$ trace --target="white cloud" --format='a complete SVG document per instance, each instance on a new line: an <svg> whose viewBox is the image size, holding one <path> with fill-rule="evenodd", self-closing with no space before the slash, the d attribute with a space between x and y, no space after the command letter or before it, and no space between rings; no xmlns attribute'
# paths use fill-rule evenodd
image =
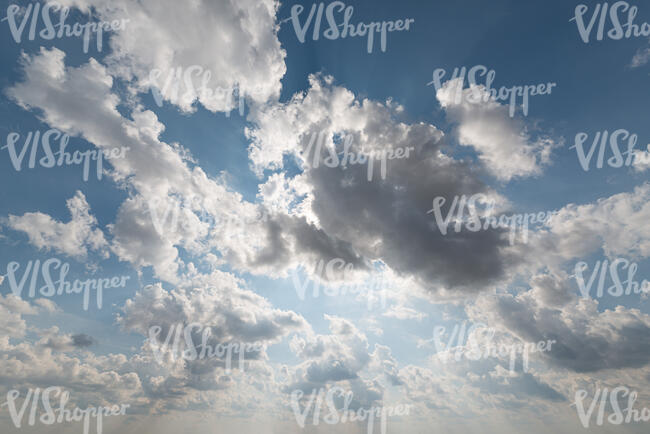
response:
<svg viewBox="0 0 650 434"><path fill-rule="evenodd" d="M582 260L588 256L601 250L608 257L644 258L650 256L650 227L645 223L650 217L650 184L646 183L636 187L632 192L624 192L600 199L593 203L581 204L568 204L553 214L544 227L531 233L528 245L514 246L515 255L525 255L526 262L536 264L535 266L549 266L557 269L570 260Z"/></svg>
<svg viewBox="0 0 650 434"><path fill-rule="evenodd" d="M421 320L425 318L426 314L417 310L406 306L401 305L392 307L382 315L386 317L399 319L404 320L412 319L415 320Z"/></svg>
<svg viewBox="0 0 650 434"><path fill-rule="evenodd" d="M62 311L56 303L51 300L44 298L39 298L34 300L34 303L44 310L45 312L52 313L62 312Z"/></svg>
<svg viewBox="0 0 650 434"><path fill-rule="evenodd" d="M147 286L126 302L118 321L125 330L134 331L148 337L149 329L152 325L169 326L178 322L188 323L196 322L212 327L213 336L224 341L231 340L249 342L259 341L276 342L289 332L301 331L307 328L307 324L301 316L291 311L274 310L269 302L262 297L249 290L241 289L242 282L229 273L215 271L210 275L197 275L186 281L178 288L169 292L164 290L160 284Z"/></svg>
<svg viewBox="0 0 650 434"><path fill-rule="evenodd" d="M52 250L77 258L86 258L89 251L99 251L107 254L104 249L108 246L103 233L97 226L97 220L90 212L90 208L82 191L77 191L74 196L66 202L71 215L71 220L66 223L56 221L46 214L40 212L26 213L21 216L8 215L7 226L14 230L26 233L29 238L30 243L39 249Z"/></svg>
<svg viewBox="0 0 650 434"><path fill-rule="evenodd" d="M101 19L110 20L128 17L125 29L111 33L111 50L106 61L114 75L129 79L135 78L140 90L147 91L151 71L155 69L162 71L163 75L157 82L163 83L171 69L181 67L186 71L191 65L198 65L211 74L206 86L211 89L227 89L231 92L236 88L254 102L261 103L278 97L281 87L281 80L287 70L283 60L286 55L277 37L276 12L280 3L275 0L212 1L204 0L181 2L170 0L145 0L136 2L125 0L108 1L102 0L59 0L64 5L76 6L83 10L93 7ZM203 79L196 74L189 77L193 84L190 88L181 83L180 93L176 97L168 90L164 98L186 111L191 111L193 102L197 99L210 111L230 111L234 105L217 92L212 96L198 92Z"/></svg>
<svg viewBox="0 0 650 434"><path fill-rule="evenodd" d="M522 120L509 117L507 106L502 105L489 97L489 93L483 85L474 85L462 90L462 98L455 98L461 79L454 79L446 82L437 90L436 97L452 122L457 123L457 132L459 144L473 147L478 154L479 161L487 168L491 175L502 181L509 181L514 178L541 175L543 166L549 163L551 151L557 145L552 139L545 137L532 138ZM474 94L479 95L480 99L473 103Z"/></svg>
<svg viewBox="0 0 650 434"><path fill-rule="evenodd" d="M4 296L0 295L0 345L7 345L9 338L19 338L23 337L27 329L26 323L21 315L35 315L38 311L27 302L12 294Z"/></svg>
<svg viewBox="0 0 650 434"><path fill-rule="evenodd" d="M78 67L65 67L64 53L56 48L23 57L24 81L11 87L8 94L25 109L36 111L44 121L71 134L82 136L97 147L130 146L128 158L114 161L111 176L128 194L108 232L114 237L107 243L81 192L68 202L73 219L63 224L40 212L13 218L14 229L25 231L34 245L79 257L107 248L136 267L153 266L155 276L176 284L172 291L160 284L148 285L125 303L119 322L124 331L145 335L143 346L131 358L123 354L96 355L85 349L94 341L90 336L28 327L21 315L58 312L50 300L36 299L34 306L12 296L0 297L0 373L1 383L21 386L63 384L98 400L132 402L137 412L197 411L241 415L262 409L281 412L287 390L345 383L363 405L382 399L390 387L401 388L425 415L477 413L488 416L495 406L517 411L523 404L535 409L570 395L568 385L547 372L510 376L503 371L504 360L441 367L409 366L401 368L387 345L374 344L348 319L328 315L329 334L315 334L302 315L272 305L231 274L218 271L203 276L191 260L205 258L213 267L227 263L235 270L282 277L290 268L340 256L362 269L377 259L410 284L388 298L399 301L384 316L420 320L426 317L422 304L407 303L416 283L433 290L457 286L472 292L510 275L518 261L535 270L529 278L530 292L480 299L467 312L500 328L503 334L524 340L560 336L560 352L535 362L548 362L560 372L616 370L642 374L649 355L631 343L647 343L649 317L637 310L621 308L598 313L596 303L575 298L566 284L567 275L558 270L566 261L602 249L608 255L649 256L647 225L649 186L584 205L567 205L542 229L532 235L530 245L507 248L497 231L439 236L426 214L433 197L490 192L471 167L442 153L446 138L435 126L422 122L409 124L396 120L403 109L392 102L361 99L329 78L310 77L309 89L286 103L254 107L249 128L251 165L258 175L283 168L283 158L294 157L303 172L293 177L273 172L259 187L260 206L244 200L220 179L210 178L191 158L181 144L160 141L164 126L154 113L136 105L120 115L113 77L131 78L144 87L150 70L200 64L213 72L213 86L238 87L258 104L278 97L285 58L275 33L276 2L113 2L108 8L93 0L74 0L75 4L98 6L100 18L116 17L127 3L131 20L126 31L112 35L113 51L103 65L93 59ZM458 129L461 144L474 147L484 165L499 181L540 174L554 144L546 138L533 139L522 122L509 118L504 107L491 102L479 107L456 105L442 94L438 97ZM289 347L301 361L278 370L265 353L247 367L247 375L225 375L216 362L154 364L146 339L149 326L199 321L211 327L216 340L263 341L274 345L295 332ZM335 134L353 134L356 152L413 145L415 153L412 159L390 161L386 180L367 181L366 166L342 168L310 167L303 154L311 133L326 131L326 146L333 147ZM153 221L152 204L161 215L171 199L190 204L195 197L201 200L178 228L160 232ZM219 228L199 218L202 212L215 219L224 217L250 223ZM178 99L169 94L170 102L190 111L196 95ZM13 345L8 337L21 338L34 331L41 340ZM199 101L212 111L230 108L210 98ZM367 328L381 337L380 323L370 322ZM268 211L270 219L259 221L259 213ZM181 262L181 252L191 258Z"/></svg>
<svg viewBox="0 0 650 434"><path fill-rule="evenodd" d="M645 151L639 150L635 150L634 152L633 169L637 172L643 172L650 169L650 144L648 144Z"/></svg>
<svg viewBox="0 0 650 434"><path fill-rule="evenodd" d="M639 49L632 59L631 62L630 67L635 68L640 67L646 64L650 61L650 48L643 48Z"/></svg>
<svg viewBox="0 0 650 434"><path fill-rule="evenodd" d="M169 144L159 141L158 136L164 128L153 112L135 108L131 114L132 120L122 116L117 109L119 99L111 90L113 81L106 68L93 59L79 67L65 67L63 53L55 48L50 50L42 49L38 55L23 57L26 81L13 85L6 93L25 109L40 109L43 121L71 135L79 135L99 148L129 146L126 158L113 160L112 178L124 187L132 186L132 193L119 209L116 222L108 227L113 235L111 250L121 259L129 261L137 267L153 266L157 276L172 282L177 282L179 268L182 264L178 256L178 246L193 254L205 254L211 249L216 249L235 264L253 261L266 242L266 226L256 218L261 213L255 205L242 201L241 195L233 192L219 180L211 179L198 167L190 168L185 151L179 144ZM182 202L192 204L194 198L200 198L200 211L207 213L215 221L242 221L251 223L226 227L227 231L200 220L195 209L186 214L178 226L157 232L151 207L164 206L156 211L163 216L168 201L180 198Z"/></svg>

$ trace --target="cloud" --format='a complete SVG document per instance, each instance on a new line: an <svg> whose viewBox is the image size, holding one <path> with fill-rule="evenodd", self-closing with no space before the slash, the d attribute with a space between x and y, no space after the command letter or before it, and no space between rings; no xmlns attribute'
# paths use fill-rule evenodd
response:
<svg viewBox="0 0 650 434"><path fill-rule="evenodd" d="M382 316L404 320L410 319L421 320L425 318L426 314L412 308L404 306L394 306L382 315Z"/></svg>
<svg viewBox="0 0 650 434"><path fill-rule="evenodd" d="M22 56L23 79L8 89L11 99L49 124L102 148L130 146L127 158L112 161L111 178L127 195L105 237L80 191L67 203L73 218L65 224L40 211L14 217L12 229L24 231L35 246L82 258L94 251L110 252L138 268L153 266L154 277L166 281L145 286L125 302L117 319L123 333L140 337L143 345L127 354L94 354L103 343L84 333L68 333L28 325L23 316L60 311L52 301L40 298L31 304L10 295L0 298L0 385L15 387L66 385L87 400L129 402L136 413L210 412L222 415L254 415L261 409L286 414L286 392L341 385L354 390L353 408L366 407L395 393L417 404L426 416L488 414L496 407L517 412L526 407L538 411L561 406L582 373L647 377L649 317L638 310L619 307L599 313L596 302L577 298L570 285L565 263L601 250L607 255L648 256L647 206L650 189L647 185L588 204L568 204L541 228L531 233L529 245L508 246L503 230L441 234L428 213L433 198L482 193L498 197L469 162L451 157L448 137L432 124L400 121L404 109L393 101L364 100L329 77L310 76L308 90L278 104L285 54L277 40L276 2L114 2L107 8L95 0L70 0L65 3L94 8L98 18L117 18L128 3L131 20L126 31L111 35L113 52L102 60L66 67L64 52L53 48ZM530 341L542 338L558 340L555 351L535 357L533 372L509 374L506 360L496 358L475 363L402 367L389 347L369 340L352 319L326 315L329 332L316 334L302 314L276 307L229 271L198 272L202 265L279 278L301 265L308 273L320 259L340 258L353 265L356 279L380 265L406 285L389 296L399 302L383 315L391 319L428 319L427 305L413 302L423 286L438 295L473 296L462 304L470 317L498 327L503 339ZM211 85L238 89L254 102L248 130L250 166L261 179L256 203L246 201L222 179L208 176L180 143L162 142L163 123L131 98L118 96L124 78L132 92L147 90L149 71L196 64L213 72ZM474 148L482 165L500 182L542 174L555 142L535 134L520 120L509 118L504 107L492 102L477 107L454 104L444 92L439 97L450 119L458 124L459 143ZM163 337L174 324L200 323L212 330L210 344L261 341L268 345L288 345L296 358L279 367L265 350L247 356L246 372L225 373L223 359L154 361L148 339L151 326L161 326ZM340 150L343 134L352 137L352 153L414 148L410 158L388 161L384 180L378 162L368 182L368 165L316 166L307 151L312 135L323 133L325 158L328 148ZM211 111L228 111L230 105L204 95L164 95L183 111L192 111L197 100ZM531 289L487 297L476 294L495 284L510 283L518 271ZM383 323L367 322L381 340ZM400 357L409 358L407 342L400 342Z"/></svg>
<svg viewBox="0 0 650 434"><path fill-rule="evenodd" d="M264 341L273 342L290 332L300 331L307 327L305 320L294 312L275 309L263 298L250 291L238 287L243 283L228 273L217 271L208 276L199 275L170 292L164 290L160 284L147 286L126 302L118 322L126 330L135 331L145 336L149 336L149 328L155 325L168 327L178 322L186 324L196 322L212 328L212 336L223 341L235 340L247 342Z"/></svg>
<svg viewBox="0 0 650 434"><path fill-rule="evenodd" d="M400 385L396 378L397 364L388 347L377 344L371 353L366 336L348 320L337 316L325 315L325 319L328 321L330 334L318 335L309 332L305 337L294 336L290 343L290 349L303 361L296 365L283 367L287 374L282 389L287 394L300 389L308 396L322 388L337 386L352 392L353 398L350 408L367 408L382 400L385 388L381 380L387 379L395 385Z"/></svg>
<svg viewBox="0 0 650 434"><path fill-rule="evenodd" d="M51 313L53 313L62 312L62 311L58 306L56 303L51 300L44 298L34 299L34 303L37 305L46 312Z"/></svg>
<svg viewBox="0 0 650 434"><path fill-rule="evenodd" d="M331 335L316 335L312 337L302 338L295 336L291 342L292 351L299 357L306 360L295 368L293 383L286 387L292 390L299 388L305 391L309 391L314 388L323 387L329 383L345 380L355 380L359 377L359 373L370 361L367 338L351 322L338 317L326 315L325 317L328 321Z"/></svg>
<svg viewBox="0 0 650 434"><path fill-rule="evenodd" d="M121 353L94 354L90 348L98 344L94 338L84 333L70 334L61 332L57 326L42 329L29 323L23 316L37 315L38 311L32 304L10 295L6 297L0 296L0 395L11 389L44 388L56 385L69 391L74 402L91 402L96 405L121 403L130 405L128 414L135 416L140 415L209 409L225 414L241 414L243 408L255 408L259 403L260 394L279 394L271 368L265 364L266 354L246 353L246 372L238 372L237 351L233 357L233 371L228 375L224 375L222 360L200 360L167 364L156 363L146 342L139 351L128 357ZM219 323L225 318L232 324L227 330L240 330L239 322L249 323L250 318L235 318L253 311L258 320L263 321L261 313L268 308L260 303L261 298L254 298L240 311L226 312L229 306L223 306L223 314L213 318L214 330L222 330ZM291 328L295 315L284 316L279 310L274 316L279 326ZM189 303L199 311L208 305L201 305L202 291L195 291ZM16 344L8 338L25 338L27 333L29 337ZM37 336L37 342L31 343L31 335ZM262 323L257 333L264 335ZM164 321L159 309L155 313ZM199 318L196 311L189 313ZM207 317L199 317L209 323Z"/></svg>
<svg viewBox="0 0 650 434"><path fill-rule="evenodd" d="M16 231L21 231L27 234L30 243L39 249L52 250L77 258L86 258L89 250L102 252L106 255L105 249L107 245L103 232L97 227L97 220L90 212L90 208L82 191L77 191L73 197L67 200L66 204L72 219L66 223L56 221L46 214L40 212L26 213L21 216L8 215L7 226Z"/></svg>
<svg viewBox="0 0 650 434"><path fill-rule="evenodd" d="M107 403L137 403L142 394L138 374L125 368L127 358L122 355L113 355L98 357L87 351L78 351L86 349L93 340L90 336L83 334L70 335L60 332L58 326L42 329L34 325L36 321L35 316L40 313L38 299L33 305L12 295L4 297L0 296L0 380L0 393L4 394L11 389L23 390L30 387L46 388L56 385L70 391L72 400L92 402L96 404ZM40 316L37 322L42 323L50 319L46 316ZM20 342L9 341L9 337L20 338ZM39 338L32 344L31 334ZM75 356L68 355L73 351Z"/></svg>
<svg viewBox="0 0 650 434"><path fill-rule="evenodd" d="M295 96L288 104L267 105L251 114L257 126L246 131L251 138L250 157L255 170L281 168L283 154L291 153L304 165L300 152L305 150L312 132L326 131L326 146L333 146L333 135L343 133L353 136L353 152L413 147L412 157L387 161L388 179L367 182L367 167L359 165L344 168L305 167L303 173L291 179L273 177L260 189L260 201L272 211L266 219L258 218L268 212L263 207L244 201L219 179L211 179L198 167L192 168L182 145L162 143L158 138L164 127L152 112L135 108L128 119L117 110L118 98L111 90L113 81L106 68L92 59L79 67L65 67L63 53L54 48L32 56L24 56L25 81L12 86L7 93L25 109L39 109L43 120L71 135L76 134L98 147L130 146L127 158L114 160L112 176L119 184L134 187L118 211L116 222L107 227L112 235L111 252L138 267L152 266L157 276L175 284L185 264L179 257L179 248L194 256L203 256L215 249L236 270L282 277L293 267L339 257L363 270L373 260L380 260L398 273L418 277L419 283L433 290L441 285L475 291L502 276L510 261L498 253L505 242L504 230L452 233L442 237L427 213L433 197L490 192L465 163L453 160L441 152L443 134L433 126L423 123L408 125L393 119L401 108L392 102L357 101L350 91L332 84L332 78L311 77L309 93ZM182 224L168 229L169 220L162 220L164 230L159 230L153 215L164 216L173 201L187 207L180 215ZM214 221L243 221L247 224L224 227L207 222L198 212Z"/></svg>
<svg viewBox="0 0 650 434"><path fill-rule="evenodd" d="M136 2L121 0L106 2L102 0L65 0L58 2L66 6L77 6L83 11L94 10L101 20L128 19L125 29L111 33L110 41L111 50L106 60L112 75L134 80L138 91L148 91L151 84L150 75L154 69L164 74L158 80L165 99L185 111L194 111L192 104L197 100L207 109L213 111L230 111L234 102L224 97L224 92L230 94L236 89L256 104L278 98L281 88L281 80L287 70L284 61L286 54L277 37L278 25L275 17L280 2L273 0L251 0L219 2L200 0L187 3L168 0L147 0ZM164 83L176 68L182 68L183 73L178 94L174 95L170 86L166 91ZM200 91L204 81L203 75L196 72L186 73L195 64L210 74L205 86L214 91L212 95Z"/></svg>
<svg viewBox="0 0 650 434"><path fill-rule="evenodd" d="M415 414L430 415L434 417L449 417L460 420L471 420L477 417L494 417L495 412L503 412L511 416L525 411L536 412L545 411L552 404L567 405L565 396L543 380L537 375L521 372L511 373L491 360L476 361L462 360L445 364L434 364L430 367L409 365L399 370L398 378L413 408L411 412Z"/></svg>
<svg viewBox="0 0 650 434"><path fill-rule="evenodd" d="M631 260L650 257L650 235L644 223L650 216L648 201L650 185L644 182L632 191L615 194L587 204L568 204L554 213L544 226L532 233L528 245L518 245L511 247L513 254L525 258L518 270L527 282L527 288L514 294L499 294L481 296L465 309L472 320L483 322L528 342L553 339L558 341L553 351L543 354L550 364L576 372L595 372L607 369L641 368L650 362L650 354L647 340L650 317L637 309L620 306L600 312L598 300L579 297L573 275L576 262L586 260L592 255L599 253L610 259L622 257Z"/></svg>
<svg viewBox="0 0 650 434"><path fill-rule="evenodd" d="M205 254L216 248L227 259L243 261L257 256L256 252L262 250L267 239L265 223L258 221L262 213L257 206L243 201L241 195L232 191L218 179L211 179L198 167L191 168L185 149L178 144L169 144L159 141L158 136L165 129L153 112L135 108L130 114L131 118L123 117L117 109L119 98L112 92L113 80L106 68L93 59L78 67L65 67L63 52L55 48L48 50L42 48L38 54L22 58L26 81L14 85L7 90L7 94L26 110L38 110L43 121L71 135L79 135L100 149L129 146L127 158L112 160L113 170L110 175L121 187L128 188L129 196L118 210L116 222L107 227L113 236L111 250L122 260L128 261L137 267L152 266L157 276L171 282L177 282L179 269L183 264L179 257L179 246L192 255ZM177 225L170 225L171 219L164 221L165 212L170 217L168 206L179 201L189 207L186 212L182 212ZM247 223L222 227L218 223L223 221ZM202 219L199 211L210 220ZM162 221L155 220L155 216L161 217Z"/></svg>
<svg viewBox="0 0 650 434"><path fill-rule="evenodd" d="M86 348L92 345L96 341L90 336L82 333L73 335L60 333L58 327L52 327L52 328L41 333L42 338L37 345L57 351L71 351L82 348Z"/></svg>
<svg viewBox="0 0 650 434"><path fill-rule="evenodd" d="M35 315L38 311L27 302L12 294L9 294L4 297L0 294L0 326L0 343L8 344L9 338L19 338L24 337L27 327L22 315Z"/></svg>
<svg viewBox="0 0 650 434"><path fill-rule="evenodd" d="M507 107L490 98L490 94L483 85L474 85L462 90L462 98L456 97L462 79L455 79L445 82L436 93L436 97L452 122L457 124L456 130L460 146L471 146L477 152L479 161L484 165L492 176L502 181L509 181L514 178L541 175L543 166L549 163L552 149L558 145L549 137L540 137L533 139L523 121L509 116ZM473 98L481 98L473 103Z"/></svg>
<svg viewBox="0 0 650 434"><path fill-rule="evenodd" d="M640 48L631 60L630 67L635 68L640 67L646 64L650 61L650 48Z"/></svg>
<svg viewBox="0 0 650 434"><path fill-rule="evenodd" d="M558 269L567 261L582 260L591 254L601 251L608 257L626 257L630 259L650 256L650 230L644 222L650 217L650 184L645 183L635 187L633 191L619 193L599 199L595 203L579 204L571 203L556 211L542 228L532 233L527 246L514 246L513 250L515 255L526 254L526 262L541 266L549 266Z"/></svg>
<svg viewBox="0 0 650 434"><path fill-rule="evenodd" d="M81 333L82 334L77 334L71 336L73 344L76 347L87 347L92 345L95 341L91 336Z"/></svg>
<svg viewBox="0 0 650 434"><path fill-rule="evenodd" d="M314 240L344 240L353 255L362 259L348 260L360 269L369 261L380 260L400 275L417 277L418 283L434 291L444 287L477 291L501 277L509 265L509 260L500 254L500 249L506 242L501 230L441 234L428 211L434 197L443 196L451 201L453 196L492 192L464 162L456 161L443 153L444 134L434 126L424 123L405 124L395 119L400 107L390 100L385 103L368 100L358 100L351 91L333 84L333 78L311 75L309 91L294 95L288 103L261 108L250 115L256 126L246 130L252 141L249 151L253 169L260 174L265 170L283 169L285 156L293 157L302 171L297 175L282 181L273 174L260 190L261 200L275 204L292 218L277 218L283 233L276 240L305 239L306 226L296 226L299 217L310 223L321 233ZM381 179L376 171L372 182L367 179L368 167L364 164L330 167L313 164L316 146L314 136L323 133L321 161L335 148L340 152L343 145L334 143L342 136L353 138L350 152L360 153L410 147L415 149L409 158L387 160L386 179ZM287 247L295 256L333 244L330 242L320 247L314 244ZM280 254L276 259L276 266L282 266L285 260Z"/></svg>
<svg viewBox="0 0 650 434"><path fill-rule="evenodd" d="M633 167L636 172L643 172L646 170L650 169L650 144L648 144L646 149L646 151L639 150L635 150L634 153Z"/></svg>
<svg viewBox="0 0 650 434"><path fill-rule="evenodd" d="M303 317L293 312L273 308L268 301L249 290L240 288L243 282L228 273L216 271L209 275L196 275L171 291L166 291L158 284L145 287L125 303L117 320L124 331L138 333L146 338L141 350L142 357L148 370L154 366L159 379L150 385L152 394L162 399L171 399L190 394L198 390L219 390L245 386L241 382L247 383L255 381L256 375L269 376L265 346L277 343L290 333L303 333L309 330L309 325ZM238 362L240 350L233 350L231 372L225 371L228 367L225 353L202 359L186 360L173 354L174 344L161 348L165 339L179 324L185 329L192 324L193 330L192 341L188 342L182 334L179 351L186 351L193 344L197 354L201 352L202 335L207 329L211 332L206 342L213 348L229 344L255 343L263 346L261 350L246 350L243 355L246 365L246 372L235 372L242 368ZM150 334L152 327L159 328L160 332L154 343ZM163 352L154 361L154 346Z"/></svg>
<svg viewBox="0 0 650 434"><path fill-rule="evenodd" d="M638 368L650 363L650 316L642 313L637 309L629 309L619 306L612 310L598 311L598 301L578 297L572 302L560 307L548 306L537 301L533 293L525 292L515 296L507 294L491 297L480 298L469 310L474 320L484 320L492 326L498 324L514 335L528 342L538 342L542 340L557 340L550 351L544 354L548 361L558 366L577 372L591 372L608 369Z"/></svg>
<svg viewBox="0 0 650 434"><path fill-rule="evenodd" d="M173 246L180 239L176 236L170 236L166 237L157 232L144 198L138 196L125 199L119 209L116 221L109 226L111 232L114 236L111 250L122 260L128 261L136 267L152 266L157 276L171 282L177 282L179 266L178 249Z"/></svg>

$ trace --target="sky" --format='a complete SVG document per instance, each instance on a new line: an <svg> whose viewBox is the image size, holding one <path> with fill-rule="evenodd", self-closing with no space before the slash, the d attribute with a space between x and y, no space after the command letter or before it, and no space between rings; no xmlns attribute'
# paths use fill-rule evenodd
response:
<svg viewBox="0 0 650 434"><path fill-rule="evenodd" d="M646 433L650 422L650 181L650 126L648 119L650 64L650 5L643 0L518 2L513 0L295 2L268 0L112 0L4 1L0 11L0 423L3 433L74 433L84 431L82 419L48 423L45 389L55 408L65 394L68 410L124 405L124 414L104 415L102 429L88 411L90 432L123 433L424 433L436 429L451 433L614 433Z"/></svg>

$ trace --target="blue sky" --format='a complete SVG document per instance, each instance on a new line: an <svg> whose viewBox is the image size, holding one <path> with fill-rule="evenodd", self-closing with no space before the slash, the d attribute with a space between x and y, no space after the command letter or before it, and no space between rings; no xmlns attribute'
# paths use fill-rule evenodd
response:
<svg viewBox="0 0 650 434"><path fill-rule="evenodd" d="M544 432L550 424L558 432L645 432L644 423L584 428L572 404L577 391L622 386L639 391L637 408L650 406L650 313L646 295L582 297L573 271L577 262L587 262L589 276L597 260L637 262L636 280L650 279L648 119L648 37L582 41L573 18L578 1L355 2L352 23L415 18L410 30L388 33L387 50L366 51L366 37L312 40L312 26L301 44L291 21L293 5L303 4L302 23L313 3L260 0L245 2L199 1L189 5L157 0L59 0L71 10L66 23L130 19L124 29L105 34L103 50L83 53L81 39L70 37L14 41L8 20L0 21L0 136L20 133L19 150L28 132L57 129L70 135L68 152L130 146L124 157L84 183L81 166L42 167L14 169L7 148L0 149L0 267L0 311L0 362L9 374L0 375L0 392L64 385L79 403L132 402L129 417L111 419L106 432L154 432L174 432L173 420L196 424L196 432L212 432L200 413L207 410L221 423L243 432L301 432L291 408L291 391L341 387L354 393L356 406L409 404L412 415L390 419L389 431L418 433L433 423L451 432L518 432L517 422L533 432ZM103 307L84 310L79 294L57 295L44 301L12 295L6 268L11 261L25 265L55 257L70 264L69 280L130 276L125 288L105 289ZM194 322L212 330L214 342L264 342L264 353L244 368L225 373L222 360L153 360L149 330ZM443 233L430 212L432 199L482 193L495 203L500 214L554 212L551 219L511 245L502 229ZM556 350L531 356L532 371L508 372L508 357L440 363L433 328L443 325L448 332L465 322L485 325L503 345L557 339ZM482 65L497 72L493 87L557 83L550 94L531 97L528 115L509 116L504 102L476 103L453 101L451 70ZM366 180L365 166L311 167L303 155L311 134L325 132L330 147L334 135L353 135L355 153L414 146L413 157L389 161L386 179ZM194 66L211 73L209 87L245 96L244 114L218 99L192 94L188 101L163 91L163 105L155 104L149 73ZM639 137L633 166L582 169L573 145L577 133L588 133L587 150L596 132L624 129ZM309 294L319 276L331 285L358 284L365 289L377 275L387 287L386 305L368 309L364 296ZM170 200L201 203L180 231L157 231L152 205L160 215ZM365 424L319 424L309 432L365 432ZM317 272L317 263L338 259L350 266L350 274ZM447 70L442 90L428 85L436 68ZM35 432L73 432L79 425L39 426ZM650 22L650 6L631 0L640 9L634 23ZM298 298L296 281L308 281L306 299ZM18 433L7 413L0 411L0 423ZM586 1L589 19L597 1ZM188 92L201 86L197 77Z"/></svg>

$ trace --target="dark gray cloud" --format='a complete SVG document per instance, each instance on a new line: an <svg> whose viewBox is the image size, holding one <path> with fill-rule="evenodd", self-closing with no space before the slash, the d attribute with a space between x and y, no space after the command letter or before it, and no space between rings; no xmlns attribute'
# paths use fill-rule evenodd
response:
<svg viewBox="0 0 650 434"><path fill-rule="evenodd" d="M479 301L476 309L482 311L493 325L499 324L508 331L527 342L554 340L551 351L540 353L540 357L552 364L577 372L593 372L608 369L638 368L650 364L650 316L642 313L637 309L629 309L619 306L613 310L598 311L596 300L579 298L560 307L550 307L536 301L533 291L518 296L502 295L495 297L486 297Z"/></svg>
<svg viewBox="0 0 650 434"><path fill-rule="evenodd" d="M260 127L248 133L255 140L250 152L254 163L269 168L280 168L283 163L277 154L292 154L303 168L303 173L291 180L309 194L308 210L318 219L318 230L295 221L284 219L281 226L288 239L297 238L293 254L319 250L322 257L331 257L335 254L354 258L350 263L361 264L371 260L381 260L402 275L415 276L423 286L434 289L440 285L468 292L477 291L501 278L517 259L502 252L507 242L502 230L448 232L442 236L432 215L426 212L432 208L433 198L441 196L448 199L443 210L445 216L454 197L489 192L489 188L465 162L452 159L443 153L445 142L443 134L433 126L424 123L406 124L397 121L392 106L370 101L357 102L351 92L314 77L307 96L295 98L286 106L256 113L254 119ZM314 153L307 152L311 140L322 131L326 131L326 141L338 135L353 137L350 149L354 153L414 147L409 158L387 160L386 179L380 176L379 163L375 163L372 181L368 181L368 164L328 167L322 163L329 154L323 144L319 166L313 165ZM269 122L281 121L292 124L295 130L288 132L275 130ZM343 242L350 250L342 255L339 248ZM280 248L276 260L281 264L284 248ZM338 103L343 93L347 102L343 107ZM301 200L299 193L294 199Z"/></svg>
<svg viewBox="0 0 650 434"><path fill-rule="evenodd" d="M76 334L71 336L73 343L74 346L77 347L82 348L90 346L94 344L95 340L90 336L82 333L83 334Z"/></svg>

